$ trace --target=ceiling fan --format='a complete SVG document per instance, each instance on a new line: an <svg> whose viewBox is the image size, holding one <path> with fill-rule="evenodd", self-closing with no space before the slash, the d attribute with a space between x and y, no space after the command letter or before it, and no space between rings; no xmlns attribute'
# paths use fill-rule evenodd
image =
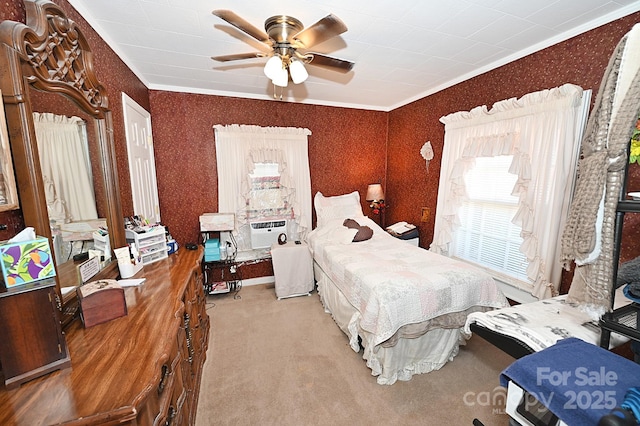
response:
<svg viewBox="0 0 640 426"><path fill-rule="evenodd" d="M346 25L335 15L330 14L309 27L305 28L299 20L293 17L285 15L278 15L268 18L264 24L266 33L253 25L230 10L214 10L212 13L262 43L272 50L268 53L258 52L215 56L211 59L222 62L249 59L264 57L270 57L264 68L265 75L277 86L286 87L290 76L293 83L298 84L306 80L308 74L303 64L320 66L344 73L349 72L356 65L352 62L318 53L305 52L310 48L347 31Z"/></svg>

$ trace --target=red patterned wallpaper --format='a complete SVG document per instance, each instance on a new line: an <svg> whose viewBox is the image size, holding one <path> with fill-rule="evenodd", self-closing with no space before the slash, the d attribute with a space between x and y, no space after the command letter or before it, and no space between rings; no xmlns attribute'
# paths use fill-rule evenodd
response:
<svg viewBox="0 0 640 426"><path fill-rule="evenodd" d="M490 105L501 100L521 96L527 93L571 83L593 90L594 100L611 53L623 35L636 23L640 21L640 12L614 22L466 81L390 112L389 117L389 139L387 191L391 200L395 197L399 198L387 212L390 222L402 220L419 222L421 206L430 208L432 213L429 221L421 225L421 245L427 247L433 236L433 218L436 206L437 191L444 134L444 125L438 121L443 116L459 111L469 110L480 105ZM425 162L419 154L420 149L427 140L431 141L435 156L426 172Z"/></svg>
<svg viewBox="0 0 640 426"><path fill-rule="evenodd" d="M122 102L122 93L125 93L148 111L150 109L148 89L91 27L86 22L65 0L56 0L55 3L65 10L69 18L73 20L84 30L84 34L93 52L96 75L101 83L106 88L112 116L120 192L122 201L123 215L133 215L133 205L128 165Z"/></svg>
<svg viewBox="0 0 640 426"><path fill-rule="evenodd" d="M436 208L437 192L444 135L444 125L438 121L443 116L459 111L469 110L480 105L490 105L501 100L521 96L528 93L571 83L593 90L592 97L594 101L611 54L623 35L636 23L640 22L640 13L636 13L476 77L392 111L389 115L389 138L387 192L394 205L388 211L388 222L403 220L419 223L420 207L428 207L431 211L429 221L421 224L421 246L428 247L433 238L434 214ZM636 257L640 252L640 227L625 224L625 237L623 241L623 258ZM424 161L418 152L426 140L431 141L435 154L427 173ZM639 219L627 214L627 221L636 223ZM635 176L638 165L632 165L630 175ZM640 185L634 182L630 186L640 189ZM569 289L566 283L562 287Z"/></svg>
<svg viewBox="0 0 640 426"><path fill-rule="evenodd" d="M20 0L0 0L0 20L12 20L18 22L25 22L26 17L24 3Z"/></svg>
<svg viewBox="0 0 640 426"><path fill-rule="evenodd" d="M94 52L96 72L107 89L113 116L119 178L124 215L132 214L132 208L120 92L125 92L151 113L154 138L162 219L181 244L197 239L198 215L217 210L217 176L212 125L217 124L251 124L255 125L305 127L312 131L309 141L312 192L321 191L328 196L358 190L363 195L368 183L383 182L389 206L386 223L405 220L421 225L421 246L427 247L432 239L443 131L439 118L453 112L464 110L566 83L573 83L596 91L612 50L624 33L640 20L640 13L636 13L397 109L389 113L331 107L146 90L145 86L65 0L55 0L83 30ZM0 19L24 20L23 0L1 0ZM23 227L21 212L0 213L0 223L9 224L9 230L0 232L0 238L7 238ZM426 140L432 141L435 157L427 171L419 150ZM627 258L638 251L630 240L640 241L634 229L625 240L624 253ZM428 207L432 212L427 222L419 223L421 207Z"/></svg>
<svg viewBox="0 0 640 426"><path fill-rule="evenodd" d="M150 109L148 91L146 87L91 27L85 21L66 0L57 0L54 2L60 6L71 20L75 21L83 32L93 52L95 70L99 80L105 86L110 103L112 114L118 169L119 185L122 198L123 214L132 215L133 209L128 170L128 164L122 108L121 93L124 92L146 109ZM9 228L5 231L0 231L0 239L8 239L25 227L20 209L15 211L0 213L0 224L7 224ZM25 10L22 0L2 0L0 11L0 20L13 20L25 23Z"/></svg>
<svg viewBox="0 0 640 426"><path fill-rule="evenodd" d="M387 114L382 112L297 104L279 101L262 101L225 97L156 91L150 91L150 99L162 222L169 226L171 233L181 243L198 240L199 214L217 211L217 174L213 125L244 124L252 125L308 128L312 133L309 137L309 154L312 194L320 191L327 195L336 195L358 190L364 199L367 184L375 182L384 182L386 142Z"/></svg>

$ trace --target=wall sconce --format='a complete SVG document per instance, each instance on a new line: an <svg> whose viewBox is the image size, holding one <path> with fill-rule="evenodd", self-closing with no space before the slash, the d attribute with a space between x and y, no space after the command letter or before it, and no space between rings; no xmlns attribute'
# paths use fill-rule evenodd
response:
<svg viewBox="0 0 640 426"><path fill-rule="evenodd" d="M422 147L420 151L422 157L425 159L426 163L426 168L428 172L429 166L429 162L433 159L434 155L433 149L431 145L430 141L427 141Z"/></svg>
<svg viewBox="0 0 640 426"><path fill-rule="evenodd" d="M384 192L381 184L370 184L367 189L366 200L370 202L370 207L375 215L381 214L385 208L384 196Z"/></svg>

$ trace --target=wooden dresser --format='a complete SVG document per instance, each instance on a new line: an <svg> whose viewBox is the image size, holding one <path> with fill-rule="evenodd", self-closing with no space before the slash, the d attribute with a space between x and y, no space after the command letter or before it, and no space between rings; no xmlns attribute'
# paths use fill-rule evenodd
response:
<svg viewBox="0 0 640 426"><path fill-rule="evenodd" d="M72 425L194 425L203 363L206 357L210 323L206 311L201 268L202 248L192 251L183 249L166 259L147 266L137 276L146 276L146 282L139 287L125 288L128 315L85 329L80 320L75 320L65 332L72 367L32 380L11 391L0 386L0 424L4 426L65 424Z"/></svg>

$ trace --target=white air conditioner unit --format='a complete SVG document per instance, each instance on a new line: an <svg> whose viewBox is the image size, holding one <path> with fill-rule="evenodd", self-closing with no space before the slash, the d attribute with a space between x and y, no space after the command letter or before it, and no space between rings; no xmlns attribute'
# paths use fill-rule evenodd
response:
<svg viewBox="0 0 640 426"><path fill-rule="evenodd" d="M287 220L276 220L274 221L258 221L250 223L250 233L252 249L259 249L271 247L272 244L277 242L278 235L281 233L287 233Z"/></svg>

